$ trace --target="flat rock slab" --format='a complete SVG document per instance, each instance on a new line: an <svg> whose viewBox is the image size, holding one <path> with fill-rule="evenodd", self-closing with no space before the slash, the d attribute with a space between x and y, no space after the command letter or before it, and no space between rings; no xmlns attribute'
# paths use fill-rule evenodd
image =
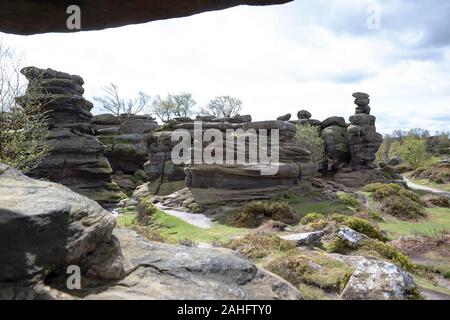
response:
<svg viewBox="0 0 450 320"><path fill-rule="evenodd" d="M318 242L324 234L322 231L317 231L319 232L301 233L295 234L291 234L280 236L280 238L285 240L294 242L297 246L301 246L313 244Z"/></svg>
<svg viewBox="0 0 450 320"><path fill-rule="evenodd" d="M202 214L196 214L167 208L158 204L156 204L157 207L167 214L173 216L201 229L208 229L212 228L213 224L214 224L212 220L204 215Z"/></svg>
<svg viewBox="0 0 450 320"><path fill-rule="evenodd" d="M259 269L249 261L235 255L232 251L224 249L193 248L146 241L131 229L115 229L114 233L120 244L124 257L130 261L134 267L134 271L123 279L110 286L95 289L92 293L87 292L86 299L136 299L140 300L155 299L185 299L204 300L227 299L225 300L242 299L260 300L265 299L301 299L300 293L292 286L277 276Z"/></svg>

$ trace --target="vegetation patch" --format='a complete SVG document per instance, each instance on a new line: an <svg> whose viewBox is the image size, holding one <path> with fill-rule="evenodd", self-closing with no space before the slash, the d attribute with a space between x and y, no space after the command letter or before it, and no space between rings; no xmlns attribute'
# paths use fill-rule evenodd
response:
<svg viewBox="0 0 450 320"><path fill-rule="evenodd" d="M379 223L380 229L388 233L389 237L394 238L401 236L414 234L425 235L433 235L439 232L450 230L450 208L428 208L426 211L426 218L420 219L416 221L406 221L393 217L386 217L384 221Z"/></svg>
<svg viewBox="0 0 450 320"><path fill-rule="evenodd" d="M244 228L256 228L260 226L265 222L269 220L277 221L289 224L293 224L299 221L298 220L292 209L287 202L279 201L252 201L233 211L228 214L227 221L232 226Z"/></svg>
<svg viewBox="0 0 450 320"><path fill-rule="evenodd" d="M378 227L374 225L367 220L360 218L351 216L337 215L333 215L331 218L332 220L337 222L341 225L346 226L349 228L367 236L373 239L376 239L381 241L385 241L386 237L382 234Z"/></svg>
<svg viewBox="0 0 450 320"><path fill-rule="evenodd" d="M260 259L268 256L276 252L284 252L296 249L295 245L290 241L284 240L273 234L265 234L254 233L246 235L242 238L234 239L223 245L227 248L234 250L238 252L247 258L252 260L256 259Z"/></svg>
<svg viewBox="0 0 450 320"><path fill-rule="evenodd" d="M351 252L356 252L359 254L366 256L372 256L378 258L383 258L388 260L400 266L404 269L411 272L415 270L416 266L410 261L408 257L393 246L374 239L366 238L360 241L360 243L355 247L351 246L346 242L338 238L331 243L327 247L328 251L333 252L344 254Z"/></svg>
<svg viewBox="0 0 450 320"><path fill-rule="evenodd" d="M353 196L344 192L338 192L337 195L338 199L344 204L350 207L355 208L360 208L361 206L361 204L356 197Z"/></svg>
<svg viewBox="0 0 450 320"><path fill-rule="evenodd" d="M264 268L278 275L300 289L305 286L316 288L315 295L319 294L318 289L327 292L331 292L340 293L347 283L353 271L352 267L330 257L324 253L319 251L310 252L306 251L292 250L274 257L264 264Z"/></svg>
<svg viewBox="0 0 450 320"><path fill-rule="evenodd" d="M450 164L438 164L433 166L427 167L419 168L413 172L412 177L419 180L426 180L432 183L441 184L446 184L450 183Z"/></svg>
<svg viewBox="0 0 450 320"><path fill-rule="evenodd" d="M430 195L423 196L421 199L422 203L424 203L427 207L431 208L435 207L448 208L450 207L450 203L448 199L445 197L441 195L433 194L428 194Z"/></svg>
<svg viewBox="0 0 450 320"><path fill-rule="evenodd" d="M405 189L398 185L394 184L386 184L377 183L373 184L370 184L364 187L363 191L371 193L372 198L377 201L379 207L382 213L394 216L403 219L417 219L417 218L425 215L424 207L419 194Z"/></svg>

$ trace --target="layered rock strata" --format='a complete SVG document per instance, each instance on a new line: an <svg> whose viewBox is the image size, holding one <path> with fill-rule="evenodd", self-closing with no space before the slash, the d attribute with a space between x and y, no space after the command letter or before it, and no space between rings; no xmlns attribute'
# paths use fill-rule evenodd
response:
<svg viewBox="0 0 450 320"><path fill-rule="evenodd" d="M35 170L31 173L33 177L47 178L52 181L60 183L69 187L76 192L86 195L95 200L104 203L110 203L117 202L120 197L120 190L117 185L112 182L111 177L112 169L107 159L104 155L104 146L94 135L94 130L91 122L92 118L90 111L93 107L92 103L83 98L84 91L82 87L84 82L80 76L72 75L50 69L41 69L34 67L26 67L21 72L29 82L25 96L18 98L19 103L26 103L30 101L41 104L44 110L48 112L48 126L49 134L47 143L52 147L51 154L45 158Z"/></svg>

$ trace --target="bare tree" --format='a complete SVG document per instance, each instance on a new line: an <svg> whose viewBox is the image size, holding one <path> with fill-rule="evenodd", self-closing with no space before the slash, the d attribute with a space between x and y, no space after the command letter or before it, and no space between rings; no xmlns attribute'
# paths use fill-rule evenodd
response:
<svg viewBox="0 0 450 320"><path fill-rule="evenodd" d="M191 116L194 112L192 111L196 104L196 101L192 98L192 94L188 93L181 93L177 94L170 94L168 98L168 99L173 100L172 101L174 105L173 115L176 117L187 117Z"/></svg>
<svg viewBox="0 0 450 320"><path fill-rule="evenodd" d="M150 96L143 92L139 92L138 97L131 99L126 100L120 96L118 86L113 83L109 83L111 84L102 88L105 93L104 97L94 97L94 100L98 102L102 105L102 109L115 115L119 117L122 113L128 115L137 114L145 110L145 108L149 106L151 100Z"/></svg>
<svg viewBox="0 0 450 320"><path fill-rule="evenodd" d="M35 168L49 153L51 148L46 141L48 136L47 121L47 113L44 109L44 103L34 95L30 89L25 97L25 86L21 83L20 68L21 60L17 58L13 50L0 43L0 162L5 163L25 173ZM18 96L23 96L19 101Z"/></svg>
<svg viewBox="0 0 450 320"><path fill-rule="evenodd" d="M238 114L242 109L242 104L243 104L241 100L235 97L229 96L219 96L209 101L206 109L202 109L202 113L208 115L214 116L220 118L229 118L234 116Z"/></svg>
<svg viewBox="0 0 450 320"><path fill-rule="evenodd" d="M166 123L170 121L175 114L175 110L177 109L177 105L173 99L170 95L166 98L164 99L157 95L153 102L152 111L162 122Z"/></svg>

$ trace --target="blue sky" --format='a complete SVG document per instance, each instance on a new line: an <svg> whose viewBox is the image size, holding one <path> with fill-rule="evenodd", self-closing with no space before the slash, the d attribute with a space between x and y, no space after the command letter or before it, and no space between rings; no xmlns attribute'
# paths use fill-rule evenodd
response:
<svg viewBox="0 0 450 320"><path fill-rule="evenodd" d="M378 117L377 125L380 132L387 133L393 130L420 127L432 130L450 130L450 1L442 0L298 0L284 5L265 7L239 7L182 18L155 22L107 30L69 34L50 34L30 36L0 35L2 41L23 55L27 64L51 68L80 75L85 79L86 99L101 94L101 87L112 81L118 85L124 96L134 96L140 90L152 95L183 91L192 92L200 107L214 96L227 94L237 96L244 101L244 113L251 113L255 120L273 119L288 112L294 115L301 109L308 109L318 120L335 115L350 116L354 110L352 92L365 91L371 95L373 114ZM373 12L374 4L380 7L380 29L375 30L367 28L367 20Z"/></svg>

